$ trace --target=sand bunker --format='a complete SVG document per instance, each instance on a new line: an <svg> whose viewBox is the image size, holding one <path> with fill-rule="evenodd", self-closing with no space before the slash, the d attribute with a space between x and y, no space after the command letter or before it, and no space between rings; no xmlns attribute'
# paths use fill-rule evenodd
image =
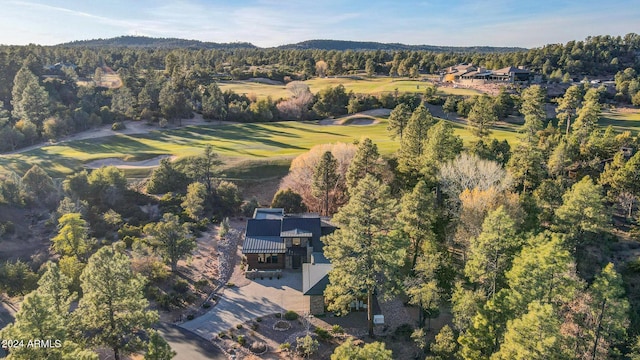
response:
<svg viewBox="0 0 640 360"><path fill-rule="evenodd" d="M380 108L382 109L374 109L365 111L336 119L329 118L318 121L320 125L372 125L377 123L380 121L375 117L382 117L389 116L391 111L390 109Z"/></svg>
<svg viewBox="0 0 640 360"><path fill-rule="evenodd" d="M161 159L169 158L173 160L176 156L166 155L161 155L156 157L149 159L141 161L125 161L121 159L117 158L108 158L96 160L85 164L85 168L94 169L100 168L106 166L114 166L121 169L149 168L150 168L159 166Z"/></svg>
<svg viewBox="0 0 640 360"><path fill-rule="evenodd" d="M371 125L375 124L379 122L379 120L373 117L361 116L351 116L351 117L335 119L326 119L319 121L320 126L321 125L356 125L360 126Z"/></svg>

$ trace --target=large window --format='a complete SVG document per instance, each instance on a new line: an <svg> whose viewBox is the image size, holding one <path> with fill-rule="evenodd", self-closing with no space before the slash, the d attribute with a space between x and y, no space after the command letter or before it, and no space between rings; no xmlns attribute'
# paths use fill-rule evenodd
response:
<svg viewBox="0 0 640 360"><path fill-rule="evenodd" d="M257 260L258 258L258 263L266 263L277 264L278 262L278 255L276 254L258 254Z"/></svg>
<svg viewBox="0 0 640 360"><path fill-rule="evenodd" d="M293 238L292 241L292 245L295 246L300 246L301 244L301 238Z"/></svg>

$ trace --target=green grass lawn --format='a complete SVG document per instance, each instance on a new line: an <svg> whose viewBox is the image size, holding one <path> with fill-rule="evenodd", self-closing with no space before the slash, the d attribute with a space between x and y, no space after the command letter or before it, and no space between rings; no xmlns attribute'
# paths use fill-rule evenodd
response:
<svg viewBox="0 0 640 360"><path fill-rule="evenodd" d="M327 126L319 125L315 122L287 122L236 124L221 126L192 126L174 130L158 131L143 135L119 135L97 139L74 141L57 145L47 146L20 154L7 155L0 158L0 168L22 174L36 163L54 176L60 177L82 168L83 164L97 159L116 158L132 161L144 160L163 154L169 154L181 157L200 154L207 144L211 144L226 164L229 178L252 178L273 173L281 174L283 166L287 166L291 159L318 144L340 142L352 142L363 137L369 137L377 144L381 153L388 156L398 148L399 143L390 139L386 130L387 124L385 119L377 118L381 121L372 125L340 125ZM516 135L511 129L501 129L494 131L494 137L512 139ZM461 124L453 124L457 132L467 143L471 138L470 133ZM149 170L131 169L126 172L132 176L144 176Z"/></svg>
<svg viewBox="0 0 640 360"><path fill-rule="evenodd" d="M284 175L291 159L318 144L341 142L349 143L366 136L376 142L382 155L389 155L396 151L399 145L398 140L391 140L388 135L386 119L378 118L378 123L371 125L337 125L323 126L314 121L304 122L286 122L235 124L220 126L191 126L180 129L153 132L145 135L119 135L97 139L83 140L47 146L20 154L0 156L0 170L14 171L20 175L24 174L32 165L37 164L55 177L61 177L82 168L83 164L94 160L108 158L119 158L130 161L146 160L163 154L175 155L179 158L200 154L205 146L210 144L225 163L225 173L230 179L251 180ZM640 129L640 110L622 113L615 111L605 112L599 123L604 127L612 124L617 131L630 130L635 134ZM513 145L518 142L518 125L502 123L493 127L491 136L501 140L505 139ZM456 134L462 137L467 146L474 138L464 124L452 123ZM147 176L151 169L127 169L126 174L133 177Z"/></svg>
<svg viewBox="0 0 640 360"><path fill-rule="evenodd" d="M400 93L409 92L423 93L427 82L419 80L404 78L380 77L370 78L362 77L360 78L316 78L305 81L309 86L312 92L316 93L322 89L328 87L334 87L342 84L347 90L355 93L376 94L387 92L393 92L397 89ZM270 96L274 99L287 98L291 95L284 85L272 85L259 83L248 81L232 81L219 83L220 88L224 91L231 90L240 94L253 94L258 98L265 98ZM480 92L471 89L443 87L438 89L442 96L448 94L469 96L481 94Z"/></svg>
<svg viewBox="0 0 640 360"><path fill-rule="evenodd" d="M606 127L610 125L618 132L627 131L631 131L633 135L640 131L640 110L637 109L623 112L613 109L613 110L604 112L602 117L600 118L599 123L602 127Z"/></svg>

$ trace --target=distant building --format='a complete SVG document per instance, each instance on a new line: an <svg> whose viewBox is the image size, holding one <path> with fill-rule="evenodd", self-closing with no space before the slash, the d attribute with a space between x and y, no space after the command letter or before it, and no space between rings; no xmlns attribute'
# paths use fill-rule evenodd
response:
<svg viewBox="0 0 640 360"><path fill-rule="evenodd" d="M511 66L496 70L490 70L470 64L462 64L450 67L441 72L441 81L466 85L480 85L486 83L529 83L532 79L532 73L523 67L515 67Z"/></svg>

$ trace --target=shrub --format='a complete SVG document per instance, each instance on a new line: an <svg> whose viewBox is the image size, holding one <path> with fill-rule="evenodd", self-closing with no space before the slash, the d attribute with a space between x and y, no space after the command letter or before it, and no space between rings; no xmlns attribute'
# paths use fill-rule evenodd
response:
<svg viewBox="0 0 640 360"><path fill-rule="evenodd" d="M159 120L159 127L162 128L166 128L168 124L168 122L165 118Z"/></svg>
<svg viewBox="0 0 640 360"><path fill-rule="evenodd" d="M273 315L277 318L281 318L282 316L282 314L280 313L276 313Z"/></svg>
<svg viewBox="0 0 640 360"><path fill-rule="evenodd" d="M285 351L289 351L291 347L291 344L288 342L286 342L279 345L279 349Z"/></svg>
<svg viewBox="0 0 640 360"><path fill-rule="evenodd" d="M640 273L640 259L636 259L636 260L631 261L626 264L626 270L627 272L632 274L635 273Z"/></svg>
<svg viewBox="0 0 640 360"><path fill-rule="evenodd" d="M126 129L126 127L124 123L122 122L116 122L112 124L112 129L113 131L117 131Z"/></svg>
<svg viewBox="0 0 640 360"><path fill-rule="evenodd" d="M236 327L236 329L242 329L243 327L243 325L241 324L237 324Z"/></svg>
<svg viewBox="0 0 640 360"><path fill-rule="evenodd" d="M218 337L222 339L227 337L227 335L224 331L220 331L222 332L219 332Z"/></svg>
<svg viewBox="0 0 640 360"><path fill-rule="evenodd" d="M192 320L196 317L192 314L188 314L187 316L187 320Z"/></svg>
<svg viewBox="0 0 640 360"><path fill-rule="evenodd" d="M237 338L237 342L242 346L246 345L246 340L244 336L243 335L239 335Z"/></svg>
<svg viewBox="0 0 640 360"><path fill-rule="evenodd" d="M336 324L332 326L331 332L335 334L343 334L344 332L344 330L340 325Z"/></svg>
<svg viewBox="0 0 640 360"><path fill-rule="evenodd" d="M209 283L210 282L206 279L204 278L195 282L194 285L197 289L201 290L206 287Z"/></svg>
<svg viewBox="0 0 640 360"><path fill-rule="evenodd" d="M326 330L322 328L319 327L314 330L314 331L318 336L321 340L330 340L332 337L332 335Z"/></svg>
<svg viewBox="0 0 640 360"><path fill-rule="evenodd" d="M236 285L232 282L227 282L226 285L228 287L233 287Z"/></svg>
<svg viewBox="0 0 640 360"><path fill-rule="evenodd" d="M2 226L4 230L5 233L9 234L13 234L15 231L15 224L11 221L6 221Z"/></svg>
<svg viewBox="0 0 640 360"><path fill-rule="evenodd" d="M298 319L299 315L294 311L290 310L284 314L284 319L292 321Z"/></svg>
<svg viewBox="0 0 640 360"><path fill-rule="evenodd" d="M226 216L220 224L219 231L219 236L222 238L224 238L228 233L230 229L230 222L228 216L227 218Z"/></svg>
<svg viewBox="0 0 640 360"><path fill-rule="evenodd" d="M189 288L189 284L184 280L177 280L173 286L173 289L177 292L181 294L183 294L187 292Z"/></svg>
<svg viewBox="0 0 640 360"><path fill-rule="evenodd" d="M207 302L205 303L201 306L205 309L207 309L211 307L211 304Z"/></svg>
<svg viewBox="0 0 640 360"><path fill-rule="evenodd" d="M256 322L262 322L262 318L261 317L257 317L256 320Z"/></svg>
<svg viewBox="0 0 640 360"><path fill-rule="evenodd" d="M396 327L395 334L398 336L405 338L409 338L413 332L413 327L409 324L404 323L397 328Z"/></svg>
<svg viewBox="0 0 640 360"><path fill-rule="evenodd" d="M252 323L251 325L251 329L255 331L258 329L259 325L256 323Z"/></svg>

